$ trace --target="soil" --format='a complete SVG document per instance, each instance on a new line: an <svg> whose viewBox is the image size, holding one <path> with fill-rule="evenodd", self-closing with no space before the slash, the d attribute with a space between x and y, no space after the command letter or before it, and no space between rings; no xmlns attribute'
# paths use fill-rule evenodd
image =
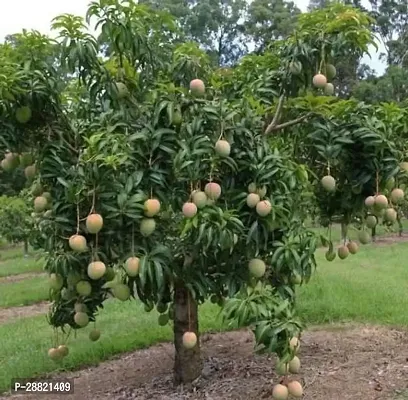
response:
<svg viewBox="0 0 408 400"><path fill-rule="evenodd" d="M14 307L4 308L0 308L0 325L6 323L12 322L13 320L21 318L30 317L47 313L50 303L48 302L39 302L41 303L31 304L33 305Z"/></svg>
<svg viewBox="0 0 408 400"><path fill-rule="evenodd" d="M173 346L169 343L130 353L103 363L98 366L74 372L61 374L53 378L74 378L75 394L69 395L13 395L1 398L16 399L90 400L254 400L271 399L272 388L274 384L279 383L279 379L274 373L275 357L255 355L253 351L254 344L252 333L247 331L236 331L220 334L207 334L202 336L204 366L203 375L190 388L174 387L172 383ZM295 377L303 384L305 391L303 399L326 400L352 400L407 399L408 397L398 397L398 393L408 395L408 331L357 325L337 325L324 328L312 329L304 333L301 340L301 348L299 356L302 363L301 374Z"/></svg>

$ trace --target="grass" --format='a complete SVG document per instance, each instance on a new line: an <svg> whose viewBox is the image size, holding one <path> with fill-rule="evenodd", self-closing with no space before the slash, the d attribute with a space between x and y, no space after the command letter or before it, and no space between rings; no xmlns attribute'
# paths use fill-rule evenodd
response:
<svg viewBox="0 0 408 400"><path fill-rule="evenodd" d="M2 262L8 260L19 258L23 257L24 253L23 247L20 245L11 246L7 246L3 244L0 248L0 262Z"/></svg>
<svg viewBox="0 0 408 400"><path fill-rule="evenodd" d="M27 273L43 272L43 260L39 259L33 255L31 255L25 258L20 256L18 257L12 257L8 258L4 261L0 261L0 277L12 276Z"/></svg>
<svg viewBox="0 0 408 400"><path fill-rule="evenodd" d="M46 276L40 276L11 283L4 282L0 283L0 307L6 307L27 305L39 302L48 299L48 293L49 289Z"/></svg>
<svg viewBox="0 0 408 400"><path fill-rule="evenodd" d="M399 326L408 326L408 315L405 311L408 307L408 291L404 282L408 282L408 271L405 260L408 255L408 243L397 243L387 246L360 246L360 252L342 261L337 258L331 263L324 261L324 252L320 249L316 256L319 268L309 284L300 288L298 308L300 314L310 323L317 324L349 320Z"/></svg>
<svg viewBox="0 0 408 400"><path fill-rule="evenodd" d="M310 325L316 324L352 321L397 326L408 326L408 292L403 282L408 282L408 273L404 261L408 254L408 243L397 243L392 245L375 247L369 245L360 248L360 252L344 261L336 260L330 263L324 260L324 252L319 250L317 256L318 268L310 283L300 288L298 304L300 316ZM170 340L172 335L171 326L161 327L157 325L157 312L145 313L141 305L134 302L122 303L116 300L109 300L98 318L98 325L103 333L99 342L91 343L87 337L90 327L78 332L77 338L69 341L70 356L65 359L63 366L66 370L95 363L117 353L149 346L161 341ZM53 371L60 367L47 359L47 349L52 346L52 330L44 317L31 317L0 326L0 341L2 350L0 354L0 368L3 372L0 376L0 392L8 389L11 377L29 377ZM216 318L219 308L206 303L200 310L200 330L219 331L227 328Z"/></svg>
<svg viewBox="0 0 408 400"><path fill-rule="evenodd" d="M134 349L147 347L158 342L171 340L172 332L170 325L161 328L157 323L157 312L145 313L141 305L134 302L122 303L116 300L111 300L106 303L105 309L101 311L98 321L98 325L101 329L102 335L99 341L94 343L89 341L88 336L91 327L86 328L78 333L77 337L69 340L70 354L63 363L64 369L71 369L84 365L95 363L116 354ZM9 390L10 378L28 377L53 371L59 367L47 358L47 349L56 344L52 342L52 329L48 326L44 317L32 317L8 324L0 325L0 340L1 344L0 361L0 392ZM213 330L221 331L224 327L214 318L219 309L213 305L205 304L200 311L200 331Z"/></svg>

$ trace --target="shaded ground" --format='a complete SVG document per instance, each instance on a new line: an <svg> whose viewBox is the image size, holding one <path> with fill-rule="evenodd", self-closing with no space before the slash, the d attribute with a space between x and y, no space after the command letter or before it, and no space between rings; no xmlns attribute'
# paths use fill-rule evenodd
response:
<svg viewBox="0 0 408 400"><path fill-rule="evenodd" d="M11 322L16 319L21 318L30 317L42 314L47 314L50 302L43 302L25 306L12 307L4 308L0 308L0 324Z"/></svg>
<svg viewBox="0 0 408 400"><path fill-rule="evenodd" d="M271 399L271 388L279 380L274 373L275 359L272 357L253 355L253 335L245 330L220 334L208 335L203 336L203 353L205 360L204 375L195 383L193 392L173 387L171 371L173 360L173 348L171 344L163 344L144 350L133 352L91 368L58 376L75 378L75 395L51 395L54 400L229 400L254 400ZM340 326L323 330L322 328L306 332L303 336L300 354L302 365L300 379L306 389L304 399L325 400L354 400L403 399L408 398L401 394L408 389L408 331L402 331L362 326ZM50 399L50 395L13 395L6 398L10 399Z"/></svg>

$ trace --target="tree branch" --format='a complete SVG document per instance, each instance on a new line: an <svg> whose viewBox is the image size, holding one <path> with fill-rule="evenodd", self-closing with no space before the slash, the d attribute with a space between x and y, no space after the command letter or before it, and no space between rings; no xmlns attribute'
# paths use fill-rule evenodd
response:
<svg viewBox="0 0 408 400"><path fill-rule="evenodd" d="M265 133L268 134L294 125L298 124L302 122L314 114L311 112L310 112L306 114L293 120L277 125L271 127L271 125L270 125ZM269 132L268 130L269 128Z"/></svg>
<svg viewBox="0 0 408 400"><path fill-rule="evenodd" d="M270 133L277 124L282 110L285 97L284 94L282 94L279 99L276 111L272 121L268 126L266 129L265 133L266 135Z"/></svg>
<svg viewBox="0 0 408 400"><path fill-rule="evenodd" d="M56 133L61 141L74 153L77 155L79 154L79 151L68 142L63 136L59 129L52 129L51 125L47 123L48 127L49 133Z"/></svg>

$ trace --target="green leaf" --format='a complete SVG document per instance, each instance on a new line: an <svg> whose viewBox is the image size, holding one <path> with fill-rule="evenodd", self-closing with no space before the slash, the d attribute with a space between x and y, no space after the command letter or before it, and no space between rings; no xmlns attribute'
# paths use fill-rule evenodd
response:
<svg viewBox="0 0 408 400"><path fill-rule="evenodd" d="M70 187L70 186L66 180L61 177L58 177L57 179L60 184L68 188Z"/></svg>

